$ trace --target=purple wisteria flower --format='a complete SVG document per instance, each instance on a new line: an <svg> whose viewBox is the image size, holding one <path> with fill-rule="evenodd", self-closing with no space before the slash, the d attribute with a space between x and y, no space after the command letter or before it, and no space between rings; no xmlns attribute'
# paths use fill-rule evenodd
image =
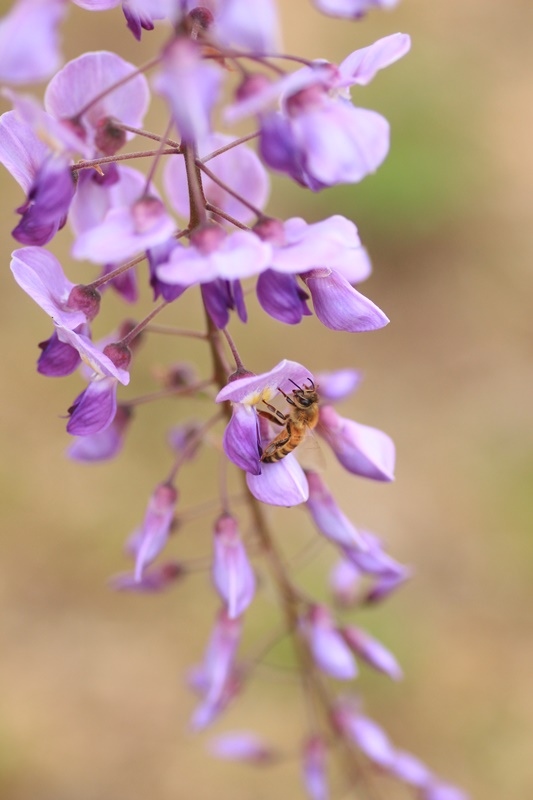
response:
<svg viewBox="0 0 533 800"><path fill-rule="evenodd" d="M130 408L118 405L112 421L108 427L94 434L78 438L69 448L67 452L68 456L74 460L89 463L109 460L117 456L123 448L126 432L132 420L132 412Z"/></svg>
<svg viewBox="0 0 533 800"><path fill-rule="evenodd" d="M242 618L230 619L226 611L222 610L218 616L205 654L203 663L191 671L190 682L192 686L202 697L202 703L196 708L191 721L191 725L194 730L201 730L211 724L220 714L241 689L242 677L236 663L236 656L240 641L242 630Z"/></svg>
<svg viewBox="0 0 533 800"><path fill-rule="evenodd" d="M326 747L322 738L316 735L308 738L304 744L302 769L305 788L311 800L329 800L330 795L327 781L326 768Z"/></svg>
<svg viewBox="0 0 533 800"><path fill-rule="evenodd" d="M351 650L346 643L342 635L338 630L332 617L326 607L316 605L311 608L308 615L303 624L303 631L309 642L311 652L318 667L327 674L339 680L350 680L356 677L358 671L356 663Z"/></svg>
<svg viewBox="0 0 533 800"><path fill-rule="evenodd" d="M323 406L320 410L320 423L317 430L329 444L338 460L348 471L361 476L381 481L392 481L394 477L395 451L394 444L388 435L379 430L342 417L330 406Z"/></svg>
<svg viewBox="0 0 533 800"><path fill-rule="evenodd" d="M212 754L221 759L232 761L239 761L251 764L258 765L270 764L276 760L279 754L273 747L265 743L256 734L249 732L232 732L221 735L210 740L209 744L209 748Z"/></svg>
<svg viewBox="0 0 533 800"><path fill-rule="evenodd" d="M344 547L356 549L360 548L365 550L367 546L363 537L359 535L358 531L338 506L332 494L328 489L318 473L306 471L309 488L309 497L306 504L317 527L321 533L333 542Z"/></svg>
<svg viewBox="0 0 533 800"><path fill-rule="evenodd" d="M214 535L213 581L218 592L226 605L228 618L233 619L240 616L250 604L254 596L256 583L254 573L249 561L234 518L226 514L218 519L215 526Z"/></svg>
<svg viewBox="0 0 533 800"><path fill-rule="evenodd" d="M148 505L142 527L135 535L135 580L141 582L145 568L160 554L166 544L174 517L178 496L175 488L167 483L162 483L157 486L151 496Z"/></svg>

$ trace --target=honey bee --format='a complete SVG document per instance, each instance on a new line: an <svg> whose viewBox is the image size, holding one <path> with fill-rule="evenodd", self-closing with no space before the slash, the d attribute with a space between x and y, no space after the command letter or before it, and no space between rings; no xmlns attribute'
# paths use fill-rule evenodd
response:
<svg viewBox="0 0 533 800"><path fill-rule="evenodd" d="M278 387L278 391L284 396L288 404L292 407L288 413L284 414L269 403L264 403L270 411L258 410L260 415L277 425L283 425L284 429L267 445L261 456L261 462L272 463L280 460L294 450L303 440L308 430L315 428L319 418L318 395L314 382L309 377L310 387L305 384L301 387L291 380L295 388L290 395Z"/></svg>

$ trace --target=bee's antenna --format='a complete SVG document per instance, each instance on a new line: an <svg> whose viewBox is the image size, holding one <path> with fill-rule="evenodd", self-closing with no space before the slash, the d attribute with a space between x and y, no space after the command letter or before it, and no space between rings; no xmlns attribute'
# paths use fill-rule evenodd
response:
<svg viewBox="0 0 533 800"><path fill-rule="evenodd" d="M316 389L315 384L312 378L309 376L308 380L309 379L312 389L314 390Z"/></svg>
<svg viewBox="0 0 533 800"><path fill-rule="evenodd" d="M303 391L301 387L295 382L291 379L288 380L300 391Z"/></svg>
<svg viewBox="0 0 533 800"><path fill-rule="evenodd" d="M279 387L277 387L278 391L282 394L288 403L292 405L296 405L295 404L291 397L286 393Z"/></svg>

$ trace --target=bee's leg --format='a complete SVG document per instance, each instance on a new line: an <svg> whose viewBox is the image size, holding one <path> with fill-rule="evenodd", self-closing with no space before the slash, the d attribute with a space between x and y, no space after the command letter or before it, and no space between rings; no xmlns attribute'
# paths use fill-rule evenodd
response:
<svg viewBox="0 0 533 800"><path fill-rule="evenodd" d="M291 396L286 393L279 387L277 387L278 391L283 395L285 399L289 404L294 406L295 404Z"/></svg>
<svg viewBox="0 0 533 800"><path fill-rule="evenodd" d="M264 461L269 458L286 445L289 441L291 437L290 431L287 431L285 436L282 431L266 448L265 448L261 456L260 460Z"/></svg>
<svg viewBox="0 0 533 800"><path fill-rule="evenodd" d="M266 411L258 409L257 412L258 414L273 423L277 425L281 426L285 425L287 417L288 416L284 415L272 406L268 404L270 409L271 408L273 409L276 415Z"/></svg>

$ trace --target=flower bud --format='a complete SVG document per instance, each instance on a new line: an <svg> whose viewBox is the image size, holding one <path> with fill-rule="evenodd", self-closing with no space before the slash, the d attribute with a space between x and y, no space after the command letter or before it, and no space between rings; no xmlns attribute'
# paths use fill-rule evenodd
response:
<svg viewBox="0 0 533 800"><path fill-rule="evenodd" d="M115 342L106 346L102 352L113 362L113 364L117 367L127 370L131 362L132 353L129 347L119 342Z"/></svg>
<svg viewBox="0 0 533 800"><path fill-rule="evenodd" d="M328 800L329 796L329 792L325 767L326 747L323 739L318 736L312 736L305 743L303 753L303 777L305 786L308 794L311 800Z"/></svg>
<svg viewBox="0 0 533 800"><path fill-rule="evenodd" d="M235 519L228 515L223 515L218 520L215 527L214 536L213 578L217 591L226 604L228 616L230 620L237 618L242 614L251 602L255 593L255 576L240 537Z"/></svg>
<svg viewBox="0 0 533 800"><path fill-rule="evenodd" d="M328 610L323 606L314 605L310 610L308 615L303 624L303 629L306 636L315 661L320 668L329 675L340 680L350 680L356 677L358 671L356 663L350 650L336 627Z"/></svg>
<svg viewBox="0 0 533 800"><path fill-rule="evenodd" d="M100 292L96 289L89 285L88 286L80 284L74 286L70 292L67 304L68 308L76 311L80 311L84 313L88 321L92 321L97 315L99 311L101 298Z"/></svg>
<svg viewBox="0 0 533 800"><path fill-rule="evenodd" d="M115 121L110 117L106 117L97 122L94 141L97 148L106 156L112 156L123 147L126 141L126 132L122 128L118 127Z"/></svg>

